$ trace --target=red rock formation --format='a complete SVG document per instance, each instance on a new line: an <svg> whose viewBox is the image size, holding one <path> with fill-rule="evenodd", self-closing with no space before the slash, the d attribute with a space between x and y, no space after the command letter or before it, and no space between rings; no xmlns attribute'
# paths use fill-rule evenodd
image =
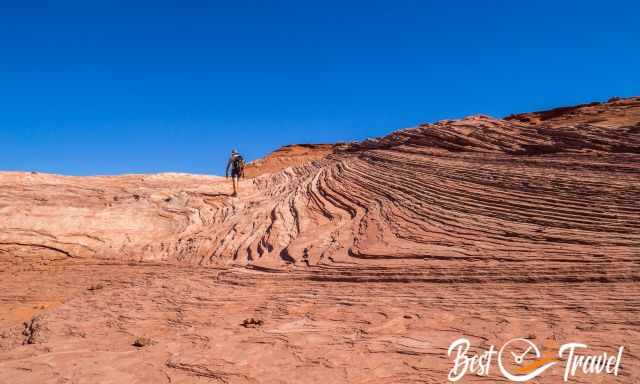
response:
<svg viewBox="0 0 640 384"><path fill-rule="evenodd" d="M640 330L635 319L640 303L640 97L493 119L482 115L394 132L386 137L345 146L287 147L249 168L253 178L242 181L240 198L229 198L231 186L223 178L175 174L104 177L69 177L39 174L7 173L0 175L0 265L2 269L0 321L0 382L54 382L55 378L82 375L107 380L133 382L195 382L205 380L228 382L444 382L452 361L445 355L449 343L464 334L477 343L497 343L516 336L557 343L580 341L609 352L620 344L628 348L619 382L635 382L640 371L635 351ZM136 337L150 337L149 347L130 346ZM557 383L560 369L539 380ZM498 379L496 371L486 382Z"/></svg>
<svg viewBox="0 0 640 384"><path fill-rule="evenodd" d="M264 158L248 163L245 169L245 177L252 178L269 173L275 173L291 166L302 165L311 161L322 159L331 153L340 146L331 144L299 144L297 145L287 145L273 152Z"/></svg>

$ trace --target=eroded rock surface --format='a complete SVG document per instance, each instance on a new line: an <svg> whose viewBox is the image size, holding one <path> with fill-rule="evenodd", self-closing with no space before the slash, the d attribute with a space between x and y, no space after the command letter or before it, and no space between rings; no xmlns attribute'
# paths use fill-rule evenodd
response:
<svg viewBox="0 0 640 384"><path fill-rule="evenodd" d="M296 145L289 145L282 147L263 158L248 163L245 169L245 177L252 178L269 173L275 173L289 167L293 166L302 165L312 161L322 159L336 150L346 145L320 144L298 144Z"/></svg>
<svg viewBox="0 0 640 384"><path fill-rule="evenodd" d="M177 383L210 382L249 383L278 382L445 382L452 363L445 353L452 340L464 336L482 347L525 336L552 349L570 340L584 342L597 352L612 352L620 345L626 346L620 377L597 380L632 383L639 379L640 235L640 97L494 119L484 115L429 124L352 145L286 150L256 164L255 178L242 181L240 198L230 198L231 184L219 177L176 174L76 177L26 173L0 173L0 382L166 382ZM555 369L537 379L543 384L561 381L562 370ZM496 367L489 376L466 378L493 383L500 378ZM136 339L154 340L141 348L132 345ZM597 382L584 375L576 381Z"/></svg>

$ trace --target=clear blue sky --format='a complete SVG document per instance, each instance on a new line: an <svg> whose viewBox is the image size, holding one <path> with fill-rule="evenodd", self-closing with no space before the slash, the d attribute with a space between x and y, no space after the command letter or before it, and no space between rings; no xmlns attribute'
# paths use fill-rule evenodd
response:
<svg viewBox="0 0 640 384"><path fill-rule="evenodd" d="M221 174L230 149L236 146L249 159L260 157L284 144L357 140L425 122L480 113L502 117L510 113L640 94L640 2L636 1L232 1L0 1L0 170L36 171L80 175L175 171Z"/></svg>

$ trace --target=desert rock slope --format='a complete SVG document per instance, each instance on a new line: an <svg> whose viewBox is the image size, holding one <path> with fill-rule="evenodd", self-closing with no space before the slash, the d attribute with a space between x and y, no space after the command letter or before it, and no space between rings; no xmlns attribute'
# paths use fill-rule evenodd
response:
<svg viewBox="0 0 640 384"><path fill-rule="evenodd" d="M464 336L481 349L517 337L529 338L553 352L562 342L585 342L592 351L614 353L621 344L625 347L619 377L576 375L574 382L639 382L640 370L640 97L496 118L481 115L396 131L385 137L352 144L290 146L251 164L239 198L230 197L230 184L222 177L174 174L74 177L34 173L0 173L0 383L444 383L452 363L446 351L451 341ZM540 384L561 382L563 369L552 369L536 379ZM503 380L495 366L487 377L469 376L464 380L490 383Z"/></svg>

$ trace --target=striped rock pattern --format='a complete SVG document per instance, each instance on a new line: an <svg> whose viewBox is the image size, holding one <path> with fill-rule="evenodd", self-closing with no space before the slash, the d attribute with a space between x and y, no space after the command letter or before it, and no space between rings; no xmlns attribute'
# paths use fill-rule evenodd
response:
<svg viewBox="0 0 640 384"><path fill-rule="evenodd" d="M74 177L27 173L0 173L0 382L54 382L81 377L117 382L239 382L444 382L452 361L445 355L449 342L460 336L469 337L475 345L496 344L511 337L526 337L554 345L579 340L602 352L624 344L627 352L619 382L636 382L639 375L640 236L640 97L493 119L484 115L424 125L363 142L296 152L291 148L254 166L254 178L242 181L240 198L230 198L230 183L219 177L176 174ZM149 335L156 343L137 354L132 338ZM540 379L543 384L561 381L560 370ZM283 169L282 153L295 157L294 166ZM496 374L475 380L495 383ZM263 323L242 322L255 317Z"/></svg>

